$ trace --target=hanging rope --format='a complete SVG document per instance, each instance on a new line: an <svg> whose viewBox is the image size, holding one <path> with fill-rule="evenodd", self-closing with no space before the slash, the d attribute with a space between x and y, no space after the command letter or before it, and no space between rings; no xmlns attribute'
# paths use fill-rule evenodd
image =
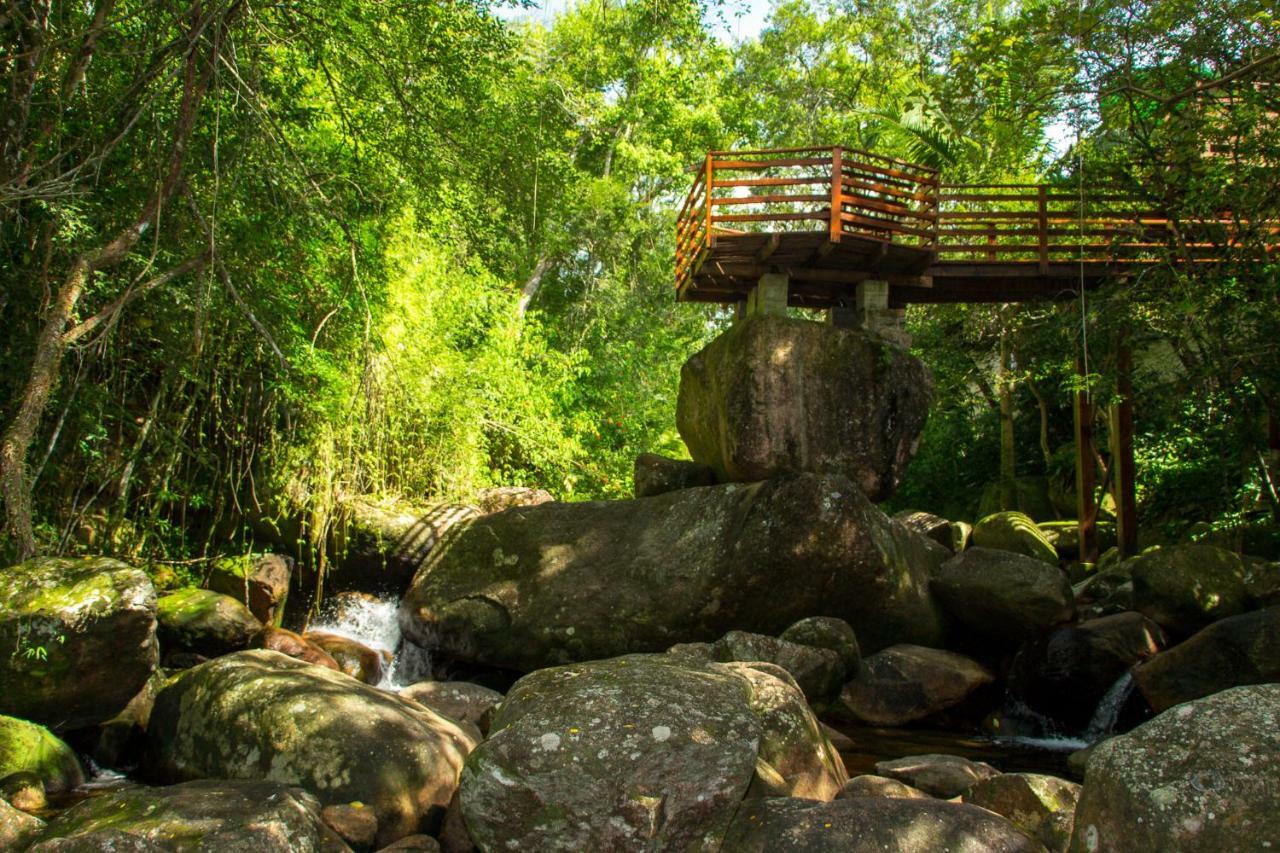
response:
<svg viewBox="0 0 1280 853"><path fill-rule="evenodd" d="M1082 131L1084 121L1083 88L1078 93L1074 103L1076 136L1075 145L1077 163L1078 203L1078 298L1080 314L1081 347L1086 399L1091 402L1091 389L1088 379L1090 370L1089 359L1087 325L1087 303L1085 291L1085 252L1084 248L1085 230L1085 198L1084 167L1082 145L1083 136ZM1084 0L1077 0L1077 27L1076 40L1077 62L1083 54L1083 18Z"/></svg>

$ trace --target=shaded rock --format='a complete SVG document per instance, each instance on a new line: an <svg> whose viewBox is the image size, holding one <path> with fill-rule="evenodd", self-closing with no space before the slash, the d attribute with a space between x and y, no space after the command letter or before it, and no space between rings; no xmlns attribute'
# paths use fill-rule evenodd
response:
<svg viewBox="0 0 1280 853"><path fill-rule="evenodd" d="M1048 478L1041 476L1024 476L1015 478L1014 484L1016 506L1012 508L1001 506L1002 485L998 480L985 486L980 496L976 515L980 518L1005 510L1012 510L1031 518L1037 523L1051 521L1058 518L1058 509L1054 503Z"/></svg>
<svg viewBox="0 0 1280 853"><path fill-rule="evenodd" d="M511 510L477 520L460 532L450 547L419 572L401 606L400 623L410 640L458 660L525 671L572 660L596 659L633 651L662 651L679 642L712 641L733 628L775 635L804 615L843 617L855 630L862 645L873 650L895 642L938 643L942 634L941 617L928 592L928 573L937 563L928 541L891 522L845 479L802 474L796 478L684 490L635 501L556 503Z"/></svg>
<svg viewBox="0 0 1280 853"><path fill-rule="evenodd" d="M0 798L0 850L22 850L41 832L45 825L43 821L16 808Z"/></svg>
<svg viewBox="0 0 1280 853"><path fill-rule="evenodd" d="M856 744L853 739L843 733L820 721L820 726L821 730L828 740L833 748L838 752L844 752L856 749Z"/></svg>
<svg viewBox="0 0 1280 853"><path fill-rule="evenodd" d="M1091 619L1133 611L1133 585L1129 564L1125 563L1104 567L1100 563L1097 571L1082 581L1073 585L1073 591L1076 601L1078 614L1081 619Z"/></svg>
<svg viewBox="0 0 1280 853"><path fill-rule="evenodd" d="M835 713L870 725L895 726L928 717L961 704L976 691L994 681L993 674L977 662L958 654L937 649L910 645L898 645L878 652L864 660L862 672L845 686L834 709Z"/></svg>
<svg viewBox="0 0 1280 853"><path fill-rule="evenodd" d="M636 458L634 466L634 497L639 498L649 497L682 489L713 485L717 483L715 471L709 466L686 460L678 460L651 453L644 453Z"/></svg>
<svg viewBox="0 0 1280 853"><path fill-rule="evenodd" d="M800 853L936 853L940 851L963 851L967 853L1043 853L1043 847L1017 830L1011 823L999 816L978 807L929 799L909 799L878 797L854 797L826 803L807 800L777 798L750 802L737 817L722 849L728 853L774 853L785 850Z"/></svg>
<svg viewBox="0 0 1280 853"><path fill-rule="evenodd" d="M326 580L332 589L401 594L425 560L456 526L481 516L476 508L464 505L441 503L418 504L351 496L340 503L342 523L335 528L331 550L336 570Z"/></svg>
<svg viewBox="0 0 1280 853"><path fill-rule="evenodd" d="M1247 596L1254 607L1262 608L1280 605L1280 562L1267 562L1260 560L1251 560L1246 563L1244 582Z"/></svg>
<svg viewBox="0 0 1280 853"><path fill-rule="evenodd" d="M424 818L441 815L454 790L463 760L476 741L460 725L418 705L324 668L312 666L272 651L254 650L218 658L184 673L158 694L148 733L149 766L153 775L166 779L219 778L269 778L303 786L329 805L363 801L377 813L380 843L385 844L417 831Z"/></svg>
<svg viewBox="0 0 1280 853"><path fill-rule="evenodd" d="M1205 544L1186 544L1150 550L1126 562L1133 581L1133 607L1176 635L1187 636L1215 621L1242 613L1247 607L1243 560L1236 554Z"/></svg>
<svg viewBox="0 0 1280 853"><path fill-rule="evenodd" d="M872 774L865 774L849 779L836 795L836 800L857 797L879 797L909 799L930 799L930 795L898 780Z"/></svg>
<svg viewBox="0 0 1280 853"><path fill-rule="evenodd" d="M999 771L984 762L974 762L959 756L943 754L925 754L876 763L877 774L907 783L933 796L945 799L962 795L978 782L999 775Z"/></svg>
<svg viewBox="0 0 1280 853"><path fill-rule="evenodd" d="M443 853L474 853L477 849L471 837L463 816L459 794L455 793L447 809L441 830L438 836L439 843Z"/></svg>
<svg viewBox="0 0 1280 853"><path fill-rule="evenodd" d="M1062 812L1073 815L1080 795L1081 785L1051 776L1031 773L1007 773L978 781L963 794L963 801L986 809L1006 818L1030 837L1041 838L1042 827L1050 816ZM1059 849L1065 846L1060 829L1051 826L1047 834Z"/></svg>
<svg viewBox="0 0 1280 853"><path fill-rule="evenodd" d="M28 849L33 853L51 853L55 851L94 851L215 850L221 853L308 853L312 851L337 852L350 850L321 820L319 802L307 792L273 781L202 780L161 788L133 787L87 798L50 821L39 842Z"/></svg>
<svg viewBox="0 0 1280 853"><path fill-rule="evenodd" d="M55 794L71 790L84 782L85 778L80 762L72 749L43 726L20 719L0 715L0 781L16 774L30 774L41 784L44 791Z"/></svg>
<svg viewBox="0 0 1280 853"><path fill-rule="evenodd" d="M844 666L837 652L827 649L804 645L768 636L741 631L730 631L714 643L712 649L716 660L723 662L738 661L742 662L761 661L775 664L787 672L796 682L810 703L826 701L839 690L844 676Z"/></svg>
<svg viewBox="0 0 1280 853"><path fill-rule="evenodd" d="M790 626L780 635L780 639L790 642L835 651L839 656L844 666L845 679L854 677L861 670L861 654L856 634L851 626L843 620L831 617L814 616L803 619Z"/></svg>
<svg viewBox="0 0 1280 853"><path fill-rule="evenodd" d="M1016 641L1029 639L1043 633L1055 625L1070 620L1074 614L1074 596L1066 576L1057 567L1024 555L982 547L972 547L946 562L933 577L932 589L947 613L964 626L989 637Z"/></svg>
<svg viewBox="0 0 1280 853"><path fill-rule="evenodd" d="M1070 839L1073 832L1075 815L1074 808L1050 813L1041 821L1035 837L1052 853L1066 853L1070 844Z"/></svg>
<svg viewBox="0 0 1280 853"><path fill-rule="evenodd" d="M952 523L946 519L926 512L911 510L904 510L893 515L893 520L913 531L934 541L951 551L955 553Z"/></svg>
<svg viewBox="0 0 1280 853"><path fill-rule="evenodd" d="M302 635L302 639L329 655L337 664L340 671L367 684L377 684L381 682L384 674L384 666L389 666L390 661L384 659L383 654L347 637L320 631L313 631Z"/></svg>
<svg viewBox="0 0 1280 853"><path fill-rule="evenodd" d="M376 815L373 810L358 803L327 805L321 811L321 818L325 824L347 843L358 850L371 850L375 845L378 833L378 823Z"/></svg>
<svg viewBox="0 0 1280 853"><path fill-rule="evenodd" d="M1156 655L1133 671L1137 686L1153 709L1159 712L1181 703L1237 686L1280 681L1280 606L1227 618L1212 624L1180 644Z"/></svg>
<svg viewBox="0 0 1280 853"><path fill-rule="evenodd" d="M0 649L0 713L45 724L59 731L90 726L113 718L140 691L158 664L155 593L145 573L109 558L39 558L0 570Z"/></svg>
<svg viewBox="0 0 1280 853"><path fill-rule="evenodd" d="M15 808L28 813L41 813L48 807L48 800L43 782L37 772L21 771L0 777L0 802L6 802Z"/></svg>
<svg viewBox="0 0 1280 853"><path fill-rule="evenodd" d="M230 596L245 605L258 620L266 624L279 625L283 615L294 565L291 558L274 554L263 554L219 559L213 564L205 584L209 589Z"/></svg>
<svg viewBox="0 0 1280 853"><path fill-rule="evenodd" d="M1085 784L1076 813L1070 849L1082 853L1113 850L1211 852L1256 849L1280 837L1280 811L1276 807L1275 780L1280 777L1280 683L1235 688L1171 708L1132 731L1099 744L1089 759Z"/></svg>
<svg viewBox="0 0 1280 853"><path fill-rule="evenodd" d="M335 659L326 652L294 632L285 629L268 626L254 638L252 645L257 648L278 652L301 661L337 671L341 671L341 667Z"/></svg>
<svg viewBox="0 0 1280 853"><path fill-rule="evenodd" d="M503 701L503 694L483 686L466 682L446 682L426 681L405 688L398 694L403 698L410 699L452 719L473 723L484 734L488 733L493 709Z"/></svg>
<svg viewBox="0 0 1280 853"><path fill-rule="evenodd" d="M172 650L188 651L207 657L214 657L247 648L264 626L241 602L227 595L203 589L185 589L161 597L157 603L160 644L167 655Z"/></svg>
<svg viewBox="0 0 1280 853"><path fill-rule="evenodd" d="M494 716L491 736L468 758L460 786L461 809L471 838L482 849L595 850L716 848L748 791L778 786L790 793L830 798L845 780L843 770L796 687L785 672L768 664L704 663L665 655L636 655L540 670L518 681Z"/></svg>
<svg viewBox="0 0 1280 853"><path fill-rule="evenodd" d="M676 656L689 657L697 661L708 662L717 660L714 645L710 643L682 643L671 646L666 653Z"/></svg>
<svg viewBox="0 0 1280 853"><path fill-rule="evenodd" d="M533 506L554 501L554 497L545 489L517 486L507 486L483 489L478 493L477 504L479 511L484 514L489 514L520 506Z"/></svg>
<svg viewBox="0 0 1280 853"><path fill-rule="evenodd" d="M401 839L396 842L381 849L380 853L388 851L400 851L400 853L441 853L441 843L431 836L418 834Z"/></svg>
<svg viewBox="0 0 1280 853"><path fill-rule="evenodd" d="M874 501L890 498L915 451L932 395L932 379L926 367L904 350L885 343L861 331L781 317L754 317L734 325L687 361L682 369L676 423L694 461L711 466L721 482L753 482L803 472L846 476Z"/></svg>
<svg viewBox="0 0 1280 853"><path fill-rule="evenodd" d="M1059 558L1065 560L1076 560L1079 556L1079 522L1075 520L1061 520L1059 521L1041 521L1036 525L1045 538L1054 548ZM1095 527L1099 550L1104 551L1116 545L1116 530L1114 524L1107 522L1097 522Z"/></svg>
<svg viewBox="0 0 1280 853"><path fill-rule="evenodd" d="M1071 731L1084 731L1099 703L1116 680L1135 665L1157 654L1166 644L1164 632L1159 626L1139 613L1131 611L1082 622L1076 626L1056 630L1023 646L1015 658L1009 678L1009 692L1033 710L1062 723Z"/></svg>
<svg viewBox="0 0 1280 853"><path fill-rule="evenodd" d="M973 546L1010 552L1038 559L1056 566L1058 561L1057 552L1032 519L1023 513L1011 511L1004 511L985 516L974 526L971 539Z"/></svg>

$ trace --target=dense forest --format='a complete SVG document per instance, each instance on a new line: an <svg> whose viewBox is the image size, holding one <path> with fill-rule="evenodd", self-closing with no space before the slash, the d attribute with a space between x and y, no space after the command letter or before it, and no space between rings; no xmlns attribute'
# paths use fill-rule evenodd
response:
<svg viewBox="0 0 1280 853"><path fill-rule="evenodd" d="M1280 216L1279 17L1263 0L991 3L972 0L790 0L774 5L762 29L733 40L735 6L663 0L579 3L556 15L464 2L104 2L9 4L0 13L4 86L0 177L0 412L6 556L85 551L178 561L247 548L248 518L304 514L320 538L346 494L466 501L488 485L538 485L563 500L625 496L637 452L684 453L673 420L679 364L729 322L724 310L675 303L672 293L673 222L696 165L708 149L842 143L938 167L948 180L1114 185L1180 217L1227 216L1237 221L1213 265L1160 263L1121 286L1062 303L911 308L914 351L934 371L937 393L920 451L894 504L964 518L1011 500L1014 477L1032 502L1071 490L1071 393L1084 386L1103 403L1115 395L1111 343L1123 333L1136 347L1138 505L1149 542L1195 534L1262 549L1277 519L1276 425L1280 404L1280 275L1257 251L1275 236L1259 223ZM1096 426L1105 448L1105 405Z"/></svg>

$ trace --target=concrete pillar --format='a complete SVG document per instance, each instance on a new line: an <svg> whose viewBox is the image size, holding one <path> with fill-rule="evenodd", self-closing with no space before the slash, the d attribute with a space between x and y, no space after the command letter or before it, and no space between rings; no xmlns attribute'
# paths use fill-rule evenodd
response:
<svg viewBox="0 0 1280 853"><path fill-rule="evenodd" d="M848 305L840 304L827 309L826 316L826 324L839 328L857 328L861 326L859 313L856 308Z"/></svg>
<svg viewBox="0 0 1280 853"><path fill-rule="evenodd" d="M857 322L864 330L905 348L910 346L910 338L905 331L905 311L901 309L893 309L889 307L889 286L887 281L867 280L857 284L855 295L855 306L854 311Z"/></svg>
<svg viewBox="0 0 1280 853"><path fill-rule="evenodd" d="M769 273L762 276L747 298L746 312L748 316L785 316L787 307L789 286L788 275L776 273Z"/></svg>

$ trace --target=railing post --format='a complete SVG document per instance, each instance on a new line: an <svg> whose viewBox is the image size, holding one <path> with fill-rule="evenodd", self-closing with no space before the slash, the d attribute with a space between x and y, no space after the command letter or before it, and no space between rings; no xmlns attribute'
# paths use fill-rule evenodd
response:
<svg viewBox="0 0 1280 853"><path fill-rule="evenodd" d="M1048 273L1048 244L1047 187L1043 183L1038 186L1038 247L1039 271L1043 275Z"/></svg>
<svg viewBox="0 0 1280 853"><path fill-rule="evenodd" d="M831 195L830 206L829 239L832 244L840 242L843 226L841 217L843 188L842 183L842 146L835 146L832 151Z"/></svg>
<svg viewBox="0 0 1280 853"><path fill-rule="evenodd" d="M713 221L713 155L708 153L705 166L706 220L706 247L714 246Z"/></svg>

